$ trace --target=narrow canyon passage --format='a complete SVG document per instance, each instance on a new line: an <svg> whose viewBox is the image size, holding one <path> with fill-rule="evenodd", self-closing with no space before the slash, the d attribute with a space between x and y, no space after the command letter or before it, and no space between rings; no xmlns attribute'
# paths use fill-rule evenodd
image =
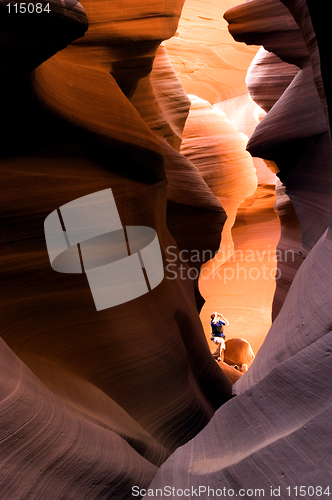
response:
<svg viewBox="0 0 332 500"><path fill-rule="evenodd" d="M313 0L249 0L239 5L239 0L50 0L46 6L31 0L29 9L13 0L0 1L0 60L2 100L0 231L0 306L2 323L0 345L0 500L129 500L135 497L242 498L264 497L297 498L299 484L309 497L328 498L332 491L332 307L332 218L330 61L320 49L331 44L323 29L321 5ZM245 338L254 349L247 354L250 364L221 358L211 341L210 315L221 311L231 323L225 326L226 339ZM234 350L243 354L248 344L233 341Z"/></svg>
<svg viewBox="0 0 332 500"><path fill-rule="evenodd" d="M236 5L238 1L208 3L195 0L187 0L180 19L177 36L165 42L166 49L181 82L187 92L191 94L192 106L182 136L181 152L197 167L204 179L227 213L228 218L223 228L220 251L216 258L202 265L199 289L205 301L200 316L211 352L216 348L210 341L211 332L210 317L214 311L221 311L230 322L225 332L227 339L240 337L246 339L257 353L271 325L273 299L276 285L276 250L280 237L280 222L275 208L276 196L275 192L276 176L260 158L250 158L245 150L247 142L265 112L251 100L247 92L245 79L248 68L258 49L244 44L235 44L222 17L224 9ZM229 119L234 128L226 126Z"/></svg>
<svg viewBox="0 0 332 500"><path fill-rule="evenodd" d="M210 320L211 312L221 310L230 323L225 330L226 339L237 337L243 338L249 342L256 354L262 344L271 325L272 307L276 284L275 278L276 274L277 257L276 250L280 235L280 221L273 209L275 196L267 191L262 199L258 198L251 206L238 212L236 223L232 231L234 246L234 255L215 272L207 278L200 278L199 288L206 301L200 314L208 342L211 332ZM211 350L215 350L212 343Z"/></svg>
<svg viewBox="0 0 332 500"><path fill-rule="evenodd" d="M254 249L260 252L260 245L276 249L279 232L282 236L276 251L280 257L278 291L273 307L274 320L251 367L233 386L234 398L221 407L199 435L174 453L159 470L150 487L152 492L169 484L173 486L173 498L186 488L193 499L196 487L206 499L210 496L255 498L264 497L297 498L300 484L304 498L331 496L332 433L331 418L332 405L331 361L332 309L331 267L332 257L331 232L331 175L332 155L330 135L331 105L329 58L327 49L330 45L321 6L310 0L250 0L230 9L225 15L231 33L237 41L264 45L250 73L250 93L267 114L257 126L248 143L248 151L253 155L276 163L279 170L277 186L277 205L281 223L273 216L272 197L265 197L266 208L242 205L233 232L234 246L239 245L244 252ZM230 300L228 319L239 305L241 295L250 308L258 295L260 304L264 304L270 292L259 283L250 290L254 297L247 297L246 281L234 285L235 305L226 290L233 285L231 278L220 292L220 282L215 287L212 274L205 283L202 279L199 288L209 297L201 313L207 334L209 317L206 307L214 299L213 286L219 295L225 315ZM234 263L224 263L223 275L236 276L237 257ZM251 341L257 349L262 339L252 336ZM260 226L262 230L260 238L255 231Z"/></svg>

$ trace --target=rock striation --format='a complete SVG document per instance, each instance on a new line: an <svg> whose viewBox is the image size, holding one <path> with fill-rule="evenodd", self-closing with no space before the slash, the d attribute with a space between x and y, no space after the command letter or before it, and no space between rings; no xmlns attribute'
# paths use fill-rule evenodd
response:
<svg viewBox="0 0 332 500"><path fill-rule="evenodd" d="M228 216L222 235L222 242L217 257L203 266L198 287L206 300L200 315L208 342L210 331L210 316L212 311L222 309L231 320L227 335L248 338L255 351L259 348L271 324L270 310L275 288L275 274L274 249L279 238L280 227L278 218L273 208L274 204L276 177L259 158L250 158L245 150L246 144L259 120L265 113L251 99L244 84L245 73L252 58L259 48L235 42L227 31L226 24L222 17L226 5L214 0L186 0L177 35L165 43L170 59L183 86L192 99L192 107L184 130L181 150L200 170L206 182L217 195ZM252 254L259 255L260 260L248 262ZM234 251L239 258L235 261L229 261ZM236 0L229 0L226 7L236 5ZM247 276L245 287L242 281L243 275ZM247 160L248 169L243 168ZM248 278L250 272L255 279ZM261 276L268 269L268 275Z"/></svg>
<svg viewBox="0 0 332 500"><path fill-rule="evenodd" d="M246 94L245 75L248 67L258 47L249 47L244 44L240 45L228 34L227 24L223 18L225 9L237 4L237 0L229 0L225 3L214 0L186 0L176 36L165 42L166 48L173 66L187 94L195 95L213 104Z"/></svg>
<svg viewBox="0 0 332 500"><path fill-rule="evenodd" d="M317 75L317 48L308 30L310 26L306 4L300 10L293 8L300 13L296 23L291 13L279 0L275 4L273 11L278 13L276 21L263 23L271 16L271 6L255 0L234 8L227 12L226 17L230 23L230 30L237 40L255 44L259 38L263 46L253 62L247 76L248 88L252 90L252 96L268 113L257 127L248 144L248 151L253 155L275 162L279 170L278 174L292 203L301 228L302 244L300 250L295 246L289 245L281 239L279 248L288 249L294 252L294 258L278 267L280 272L289 268L289 275L298 268L298 250L304 258L326 230L330 221L331 193L330 175L327 166L331 157L331 146L326 118L319 94L321 77ZM284 281L279 281L276 288L274 317L280 309L281 298L284 294ZM275 84L273 91L266 78L265 64L266 63ZM297 22L301 18L304 22L302 32ZM293 226L295 233L297 223Z"/></svg>
<svg viewBox="0 0 332 500"><path fill-rule="evenodd" d="M229 48L229 60L220 56L220 45L212 48L200 41L196 66L183 57L193 45L189 32L185 44L178 37L167 43L171 56L182 46L177 65L184 68L180 80L199 92L184 130L190 102L180 85L161 42L175 34L183 4L183 0L131 2L96 0L82 0L82 4L52 1L54 29L44 33L43 18L32 17L24 47L19 24L1 38L4 100L2 108L3 129L1 155L1 277L6 286L1 291L2 320L0 412L2 476L0 482L1 498L127 499L132 496L132 486L157 488L208 485L212 488L263 488L267 497L271 488L282 488L282 496L289 496L285 488L300 484L326 487L331 476L331 309L330 142L327 122L329 93L324 93L328 64L320 55L312 23L318 33L319 23L310 1L287 2L252 0L227 12L231 33L244 42L264 45L247 79L254 95L268 111L247 146L252 153L276 163L295 211L281 186L278 207L282 217L283 249L300 248L305 260L293 262L285 280L276 319L256 358L241 338L243 359L229 357L226 361L252 365L244 376L225 362L221 367L212 358L198 313L203 301L197 290L197 277L206 252L217 251L230 204L237 204L257 187L253 167L237 131L226 119L223 108L233 115L238 127L251 128L244 116L235 114L241 101L249 111L251 104L226 79L244 72L245 63L257 49L242 47L239 68L230 62L237 43ZM45 245L44 220L52 212L75 199L111 188L123 226L148 226L157 232L164 262L165 278L156 288L132 302L96 312L85 276L53 272ZM241 207L238 222L253 234L258 220L261 228L270 228L272 185L269 175L260 173L261 186ZM213 41L217 35L220 3L200 1L192 11L204 21ZM267 81L266 66L272 68L278 82L267 95L262 95L262 81ZM183 257L195 249L199 251L194 275ZM235 151L243 175L240 179L232 161ZM211 106L223 98L237 99L224 105ZM223 171L215 171L220 157L224 158ZM266 293L258 283L259 292L249 301ZM213 83L225 71L224 79Z"/></svg>
<svg viewBox="0 0 332 500"><path fill-rule="evenodd" d="M272 0L268 3L263 0L249 0L249 1L229 9L225 14L225 18L229 25L229 31L236 41L252 45L262 45L267 51L272 52L282 60L290 64L294 64L302 68L310 65L310 59L308 49L297 23L286 6L279 0Z"/></svg>
<svg viewBox="0 0 332 500"><path fill-rule="evenodd" d="M122 10L122 3L84 0L79 8L79 31L67 35L61 16L57 16L59 45L44 40L42 56L32 50L19 74L31 71L26 78L3 78L6 97L2 111L5 127L1 155L1 177L4 195L1 199L1 278L7 284L1 295L3 325L1 359L2 380L0 421L6 445L0 459L5 471L0 488L2 499L29 498L129 498L132 484L147 485L159 466L172 451L198 433L209 421L217 408L231 398L231 383L211 356L197 310L202 300L197 292L196 279L179 273L181 249L199 248L217 251L226 213L193 164L178 151L189 102L177 80L160 43L175 32L183 4L182 0L163 5L154 1L134 3ZM50 265L44 235L44 219L55 210L75 199L106 189L112 190L123 226L149 226L157 232L165 265L165 277L160 285L131 303L96 312L84 274L62 274L54 272ZM167 267L170 247L175 265L170 271ZM90 24L86 35L81 37L86 27L86 18ZM192 232L187 227L195 226L195 243ZM66 48L53 54L74 39Z"/></svg>
<svg viewBox="0 0 332 500"><path fill-rule="evenodd" d="M275 54L266 50L262 46L254 58L247 72L246 79L249 95L264 111L268 112L274 105L282 95L299 71L299 67L294 64L290 64L282 60Z"/></svg>
<svg viewBox="0 0 332 500"><path fill-rule="evenodd" d="M206 485L201 497L208 498L207 484L214 491L226 487L225 495L246 494L250 497L255 489L259 489L267 495L274 491L281 497L296 496L295 486L301 483L306 490L317 495L322 491L328 491L332 456L330 419L332 408L330 374L332 368L330 347L332 326L331 304L331 258L332 252L331 223L327 221L324 233L319 237L313 221L307 232L312 239L311 248L295 275L284 303L250 369L234 384L234 398L217 411L213 419L198 436L174 453L159 470L149 488L160 488L171 483L175 490ZM290 2L294 19L299 25L307 44L311 60L316 61L320 40L317 36L318 46L305 1ZM301 134L301 125L303 120L302 144L307 153L312 152L313 138L319 143L325 131L310 135L307 110L301 99L301 89L310 105L318 94L306 94L307 84L297 88L298 94L292 101L293 105L303 106L294 135ZM318 168L313 176L315 183L306 183L305 195L307 204L318 184L330 174L331 162L329 156L325 156L325 169L321 168L320 157L326 153L324 147L312 157L312 168ZM264 25L260 12L260 2L246 2L239 10L248 14L242 18L253 21L259 16L259 26ZM280 136L294 144L292 129L281 132L282 114L274 115L274 123ZM266 133L264 122L268 124L284 94L260 124L256 133ZM293 156L288 168L298 168L298 179L300 185L310 170L297 167ZM326 204L326 199L319 194L309 216L317 221L317 206ZM324 115L322 106L315 110L317 120L311 121L312 130L316 130L323 121L319 117ZM303 69L290 87L309 80L309 71ZM298 204L294 203L301 227L303 238L303 216ZM237 26L237 33L242 33L234 11L229 16ZM315 16L315 31L323 28ZM249 149L253 149L257 137L254 133ZM290 49L286 32L284 50ZM326 70L327 60L322 61L322 75ZM321 207L325 214L330 209L329 205ZM278 166L282 172L286 170L279 161ZM301 22L305 14L305 31ZM266 15L269 31L271 25ZM322 79L315 75L316 82ZM265 8L272 6L270 1ZM314 111L312 103L309 110ZM281 139L279 145L284 147Z"/></svg>
<svg viewBox="0 0 332 500"><path fill-rule="evenodd" d="M92 386L83 388L80 379L76 385L77 392L76 400L92 397L95 404L94 415L87 419L86 412L65 403L68 386L64 383L62 387L62 394L58 397L37 378L14 354L1 339L1 369L2 377L0 406L1 410L1 467L2 471L1 486L1 498L97 498L109 498L110 491L117 498L123 498L131 480L147 486L158 468L151 462L160 463L166 455L151 438L135 421L118 406L109 402L105 396L97 398ZM123 456L131 457L123 467Z"/></svg>
<svg viewBox="0 0 332 500"><path fill-rule="evenodd" d="M240 135L229 120L226 114L216 107L211 106L211 104L195 96L191 96L192 103L190 112L184 129L181 149L181 153L195 165L204 180L223 207L227 215L227 220L223 229L220 249L214 260L204 265L201 272L205 275L213 272L233 255L234 247L231 230L235 222L238 209L241 203L255 193L257 186L257 176L250 156L245 149L247 139L244 135Z"/></svg>

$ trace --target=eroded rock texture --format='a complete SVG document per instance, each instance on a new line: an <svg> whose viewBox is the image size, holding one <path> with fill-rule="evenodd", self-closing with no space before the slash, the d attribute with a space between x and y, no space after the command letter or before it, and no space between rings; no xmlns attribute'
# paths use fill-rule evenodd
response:
<svg viewBox="0 0 332 500"><path fill-rule="evenodd" d="M270 124L273 116L277 134L284 139L275 143L282 149L286 147L283 142L288 139L294 149L297 144L293 137L293 131L283 119L284 113L290 111L289 105L298 106L298 121L292 113L293 123L298 125L294 132L295 136L301 135L301 125L303 121L302 137L299 141L308 154L312 154L311 175L303 157L304 169L298 167L298 149L292 163L288 160L289 170L296 168L308 204L312 200L311 212L305 212L311 221L306 240L311 249L296 274L283 306L250 369L234 386L236 397L221 408L203 431L189 443L177 450L159 471L150 488L160 488L171 483L175 490L206 485L201 498L209 498L207 486L215 490L219 488L233 489L235 494L241 490L260 488L269 496L271 487L280 489L280 498L294 495L293 487L301 483L307 488L314 485L314 494L318 495L316 488L319 484L325 490L330 481L332 452L331 429L332 392L330 379L332 366L331 357L332 314L331 310L332 290L331 284L332 230L327 215L319 227L324 233L319 237L317 230L319 206L325 215L331 209L319 187L323 178L327 184L331 166L331 157L326 155L324 137L328 137L326 121L324 131L316 131L323 122L323 106L318 107L317 95L310 83L311 69L306 70L301 70L289 90L297 88L297 95L283 105L289 94L284 94L260 124L250 143L250 150L264 148L263 143L258 140L259 134L267 133L264 124ZM290 2L295 20L300 26L311 58L317 62L318 47L305 2ZM252 0L225 16L235 23L239 14L240 19L254 21L258 15L259 27L264 27L264 17L260 16L262 2ZM304 214L299 203L294 203L303 234ZM292 50L286 29L283 51ZM319 143L324 146L313 154L311 147ZM278 49L282 44L282 30L278 29ZM268 31L272 32L270 18L266 14ZM242 37L241 23L239 21L236 34ZM315 26L316 31L322 28L317 16ZM306 16L305 31L301 22L304 12ZM311 123L309 113L315 113L316 119ZM321 59L323 74L327 60ZM278 105L283 113L274 114ZM284 177L285 167L278 164ZM323 189L328 197L329 184ZM274 5L278 2L267 2L266 7ZM251 35L257 44L257 33ZM270 129L272 144L275 137ZM324 167L321 155L325 158ZM247 32L244 28L243 39ZM329 110L332 103L328 100ZM314 130L313 136L308 130Z"/></svg>
<svg viewBox="0 0 332 500"><path fill-rule="evenodd" d="M282 60L275 54L266 50L262 46L254 58L247 72L246 79L248 90L251 97L259 106L267 112L272 108L287 88L299 71L299 67L294 64L290 64Z"/></svg>
<svg viewBox="0 0 332 500"><path fill-rule="evenodd" d="M210 354L196 306L200 302L195 280L178 276L179 247L218 250L225 212L194 166L178 152L182 130L189 104L162 48L156 53L161 41L175 33L183 2L129 2L124 10L121 2L86 0L79 6L78 31L67 34L61 16L56 17L59 44L42 39L44 61L26 78L6 78L8 68L4 63L2 119L6 125L2 135L1 172L3 195L1 199L1 277L7 285L1 292L2 336L6 343L1 350L2 387L0 420L4 444L0 459L4 472L0 489L2 499L27 498L130 498L133 483L148 485L156 469L174 449L192 437L207 424L216 409L231 397L231 384ZM44 219L64 203L110 187L113 193L123 225L149 226L157 231L165 265L165 279L158 287L132 302L97 312L84 274L60 274L52 270L45 245ZM20 74L42 62L32 47L26 58L24 68L16 67ZM175 256L175 278L166 267L170 245ZM78 39L52 57L47 58L74 38ZM90 22L86 36L79 38L86 28L86 18ZM5 39L5 50L13 41ZM195 233L186 229L195 225ZM13 44L20 47L20 37Z"/></svg>
<svg viewBox="0 0 332 500"><path fill-rule="evenodd" d="M227 29L227 24L223 18L223 14L226 9L237 4L236 0L221 1L217 0L187 0L184 5L183 11L176 36L166 42L167 51L171 61L182 84L187 93L196 95L212 104L228 99L246 94L245 75L253 56L258 48L237 44L230 36Z"/></svg>
<svg viewBox="0 0 332 500"><path fill-rule="evenodd" d="M229 120L226 114L206 101L193 96L190 113L185 126L181 148L182 154L194 164L213 193L219 200L227 215L227 220L223 228L221 243L219 252L213 262L208 263L203 266L205 276L214 271L233 255L234 245L231 230L235 222L238 209L241 203L255 193L257 186L257 178L251 157L245 149L247 139L244 135L240 135Z"/></svg>
<svg viewBox="0 0 332 500"><path fill-rule="evenodd" d="M152 72L146 77L141 79L131 99L132 103L139 112L141 116L157 136L164 155L164 164L167 177L167 224L180 249L186 252L199 251L201 255L193 264L197 276L202 264L208 257L204 258L204 249L219 249L214 247L220 236L227 216L216 196L205 181L193 162L180 153L180 146L182 141L184 124L188 116L190 101L177 78L164 46L162 44L157 50ZM166 256L172 274L174 277L174 256L171 248L170 255ZM196 238L196 231L188 229L188 223L198 224L201 234L200 238ZM198 307L202 306L203 300L196 289Z"/></svg>
<svg viewBox="0 0 332 500"><path fill-rule="evenodd" d="M222 16L227 7L236 5L236 0L221 2L217 0L187 0L180 21L177 36L165 42L170 59L183 86L192 99L192 107L184 130L181 150L197 167L222 204L228 216L222 235L222 242L218 256L203 266L199 288L206 301L200 315L208 342L210 337L210 316L213 311L222 310L230 321L230 325L227 329L227 338L242 336L249 340L255 351L259 348L271 324L271 305L275 289L275 271L274 250L280 235L280 224L274 209L276 177L259 158L250 158L245 150L246 143L264 112L249 97L244 81L247 68L258 48L236 43L227 30L227 25Z"/></svg>
<svg viewBox="0 0 332 500"><path fill-rule="evenodd" d="M2 279L6 286L1 293L2 327L0 412L1 434L1 499L30 498L74 499L83 498L128 499L134 484L146 489L158 468L171 452L205 428L195 439L175 452L159 472L152 486L186 487L197 484L241 488L266 488L266 497L271 486L325 484L331 473L331 386L330 382L331 286L331 229L320 236L328 224L328 166L330 158L327 130L312 79L311 66L320 97L325 101L314 34L304 3L293 3L295 20L279 2L250 2L229 14L236 31L248 41L261 44L268 30L266 48L292 67L271 59L282 77L272 97L262 96L267 110L277 100L259 127L249 146L262 156L277 162L302 227L303 253L310 250L294 280L283 307L249 372L236 383L231 401L231 385L210 354L196 308L202 304L194 279L179 276L180 250L217 250L226 215L217 198L221 197L203 163L202 174L179 150L189 105L160 42L175 33L183 2L179 0L130 2L98 0L82 0L82 6L64 3L58 13L54 0L55 33L30 44L23 60L15 60L15 47L21 48L20 29L15 39L1 38L11 56L0 60L4 70L2 118L6 126L2 134L1 165L1 238ZM46 215L76 198L111 187L123 225L147 225L157 230L167 275L159 286L134 302L96 313L84 275L58 274L51 269L46 249L43 226ZM227 81L240 70L203 43L197 67L179 59L184 68L182 80L194 73L209 102L241 97ZM266 185L248 205L253 204L251 232L259 219L264 229L268 210L260 210L273 190L267 175ZM212 3L206 2L206 22L218 28ZM309 168L324 149L327 165L317 162L317 177ZM261 95L259 77L250 76L256 95ZM280 95L296 65L299 69L293 81ZM206 54L210 56L206 80L202 65ZM226 69L230 71L219 85L211 85ZM289 111L293 107L303 123L302 129ZM264 142L266 126L269 130L270 148ZM303 195L310 199L311 212L303 201ZM168 268L171 246L174 267ZM243 50L245 61L254 51ZM284 130L289 118L294 129ZM277 105L285 116L274 114ZM75 28L68 29L68 15ZM238 107L228 103L229 112Z"/></svg>
<svg viewBox="0 0 332 500"><path fill-rule="evenodd" d="M92 398L95 407L93 417L87 419L86 412L65 403L62 399L66 399L66 384L62 385L61 399L45 386L14 354L1 339L1 370L2 374L1 393L1 467L2 471L1 488L2 498L121 498L131 481L147 484L151 480L157 469L151 462L158 462L162 458L161 451L151 438L134 420L115 403L111 404L104 394L97 399L94 387L82 389L81 380L77 379L77 400L82 399L82 392L86 399ZM127 457L126 467L123 467L123 457ZM104 422L107 414L109 423Z"/></svg>
<svg viewBox="0 0 332 500"><path fill-rule="evenodd" d="M230 24L230 30L237 40L255 44L259 40L264 47L256 57L248 73L247 82L249 89L253 92L252 96L269 114L260 122L249 142L248 149L252 155L275 161L279 170L279 176L292 203L301 228L302 245L299 253L305 257L328 227L332 200L330 175L328 166L332 153L326 118L320 97L321 91L321 76L317 72L317 48L312 30L306 4L301 7L292 7L298 14L295 21L290 11L278 0L268 4L254 0L234 8L227 12L226 16ZM286 249L294 251L294 258L289 259L288 267L298 268L298 247L284 240L284 233L279 245L281 253ZM277 284L275 300L274 317L279 312L284 292L278 289L279 283L284 290L284 280ZM278 269L281 274L288 266L282 260ZM269 17L278 14L274 23ZM276 82L272 91L271 78ZM266 64L269 69L269 76L267 75ZM285 273L292 274L290 270Z"/></svg>

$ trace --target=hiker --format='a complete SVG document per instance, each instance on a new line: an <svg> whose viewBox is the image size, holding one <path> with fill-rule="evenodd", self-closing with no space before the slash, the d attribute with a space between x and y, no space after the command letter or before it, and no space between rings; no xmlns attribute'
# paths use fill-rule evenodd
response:
<svg viewBox="0 0 332 500"><path fill-rule="evenodd" d="M228 320L221 314L215 311L211 316L212 335L210 339L217 345L216 351L212 354L214 358L218 361L224 361L225 341L225 336L223 330L224 326L228 326L229 324Z"/></svg>

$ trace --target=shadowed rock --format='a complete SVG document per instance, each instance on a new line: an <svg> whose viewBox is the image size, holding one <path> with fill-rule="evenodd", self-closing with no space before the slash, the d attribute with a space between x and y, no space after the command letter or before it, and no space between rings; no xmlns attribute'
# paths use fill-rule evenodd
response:
<svg viewBox="0 0 332 500"><path fill-rule="evenodd" d="M132 302L97 311L85 275L58 273L51 268L45 241L44 219L64 204L99 191L112 189L122 226L147 226L157 232L165 267L168 247L173 246L176 257L180 251L166 224L167 188L165 164L172 163L172 155L178 158L185 179L194 168L177 150L186 114L186 99L181 94L183 108L177 117L165 94L179 90L179 84L163 60L168 79L164 91L153 81L154 100L139 85L141 78L149 77L159 43L175 32L183 0L162 6L153 1L142 3L128 2L128 10L122 10L120 2L86 1L82 4L89 20L89 29L85 35L43 63L24 80L17 78L7 89L1 117L6 124L1 155L1 177L4 195L1 199L1 232L2 278L7 284L1 296L3 324L2 335L9 348L4 347L1 365L5 371L1 415L7 446L0 456L8 472L2 480L1 493L3 499L22 498L27 493L32 498L116 498L129 498L132 484L146 485L162 461L177 447L192 437L207 424L217 408L231 397L231 384L211 357L196 307L196 282L176 274L176 280L168 276L151 291ZM217 248L225 215L217 200L199 175L192 179L187 191L180 185L181 173L170 169L170 199L188 210L187 224L195 220L195 209L200 211L201 227L195 226L196 239L201 247ZM64 45L60 21L57 40L42 45L44 60ZM205 218L211 214L219 224L207 243ZM184 220L169 213L175 237L184 228ZM38 55L28 63L28 70L41 62ZM163 124L163 134L157 135L158 122ZM66 43L79 35L75 32L66 38ZM147 113L143 112L148 100L152 104ZM24 481L14 479L24 471ZM7 376L10 365L13 369L12 377ZM68 434L62 439L63 426ZM177 257L176 271L181 263ZM80 37L84 31L80 23Z"/></svg>
<svg viewBox="0 0 332 500"><path fill-rule="evenodd" d="M264 489L265 495L275 488L280 488L280 497L288 496L288 486L302 483L306 489L312 485L320 485L323 491L328 491L331 474L331 417L332 405L330 377L332 373L331 352L332 319L331 306L332 294L331 265L332 247L331 227L329 223L326 231L314 245L297 272L284 303L250 369L234 385L235 398L217 411L213 419L199 435L172 455L160 469L149 488L155 489L171 483L175 490L179 488L206 486L204 497L208 498L207 485L212 489L224 488L233 490L230 495L238 494L240 489ZM311 42L309 49L311 55L317 53L315 45L315 34L311 28L310 32L301 31ZM292 2L296 21L300 23L304 2ZM255 2L247 2L243 7L248 13L253 5L252 17L255 17ZM312 144L310 134L302 139L310 152ZM317 186L308 183L305 193L308 198ZM324 166L329 176L331 166L329 158ZM307 118L303 112L298 117L298 125ZM280 127L283 120L281 116L275 119L275 125ZM315 30L323 29L319 15ZM318 196L319 200L323 206L327 200ZM323 64L323 73L328 69ZM286 36L285 51L288 45ZM309 231L314 229L314 222ZM260 126L262 131L264 119Z"/></svg>

